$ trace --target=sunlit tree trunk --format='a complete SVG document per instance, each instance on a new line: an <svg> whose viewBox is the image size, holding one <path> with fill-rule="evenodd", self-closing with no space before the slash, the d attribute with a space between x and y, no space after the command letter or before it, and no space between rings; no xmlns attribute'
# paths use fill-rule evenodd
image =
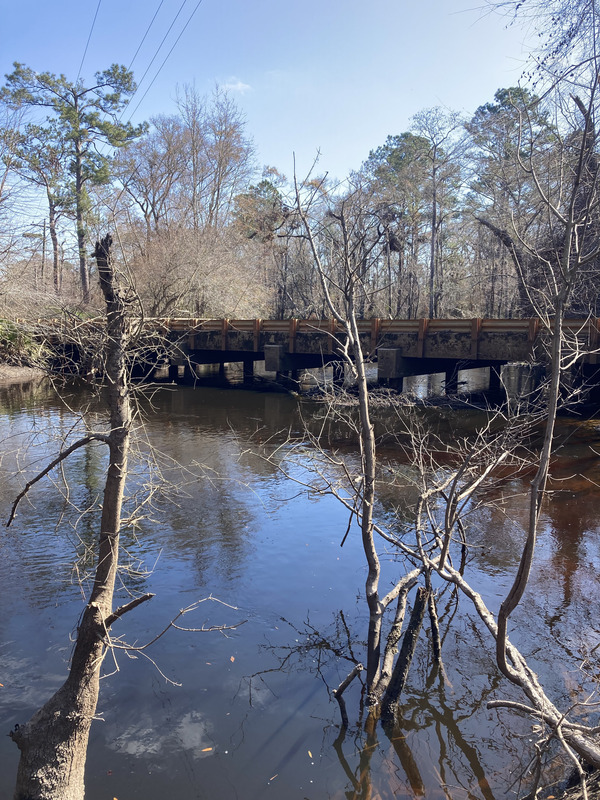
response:
<svg viewBox="0 0 600 800"><path fill-rule="evenodd" d="M131 415L124 354L127 335L125 304L117 285L109 254L110 236L95 247L98 268L107 311L107 346L105 368L111 429L104 439L109 447L109 462L105 485L94 584L78 628L75 648L68 677L65 682L53 696L29 721L12 731L11 736L21 751L14 800L84 800L84 772L89 732L98 701L100 669L106 650L106 639L109 628L119 614L113 616L113 596L119 553L119 537L122 501L127 470Z"/></svg>
<svg viewBox="0 0 600 800"><path fill-rule="evenodd" d="M432 198L431 221L430 255L429 274L429 318L433 319L436 315L435 288L436 276L437 218L437 166L435 162L435 147L434 149L434 161L432 169Z"/></svg>
<svg viewBox="0 0 600 800"><path fill-rule="evenodd" d="M76 214L76 224L80 277L83 303L88 305L90 297L89 279L86 260L85 243L84 204L84 192L82 174L81 145L79 139L75 139L75 192Z"/></svg>
<svg viewBox="0 0 600 800"><path fill-rule="evenodd" d="M60 269L60 256L58 238L56 228L56 207L51 192L48 190L49 214L49 230L52 243L53 263L53 285L55 293L59 294L61 290Z"/></svg>

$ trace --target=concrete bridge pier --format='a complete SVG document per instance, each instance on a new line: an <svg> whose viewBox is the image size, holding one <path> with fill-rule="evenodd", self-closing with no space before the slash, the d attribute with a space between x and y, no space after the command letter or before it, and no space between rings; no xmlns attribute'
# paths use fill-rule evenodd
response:
<svg viewBox="0 0 600 800"><path fill-rule="evenodd" d="M183 370L182 382L187 385L194 385L196 377L196 372L192 364L187 360L184 365Z"/></svg>
<svg viewBox="0 0 600 800"><path fill-rule="evenodd" d="M581 374L585 391L585 400L588 404L597 408L600 407L600 367L597 363L581 364Z"/></svg>
<svg viewBox="0 0 600 800"><path fill-rule="evenodd" d="M283 346L279 345L264 345L265 367L265 372L275 372L275 381L284 385L289 384L290 379L295 380L298 373L292 358L285 351Z"/></svg>
<svg viewBox="0 0 600 800"><path fill-rule="evenodd" d="M378 383L401 392L403 388L403 378L410 376L431 375L441 373L445 373L445 384L446 394L456 393L458 386L458 364L456 360L433 358L426 358L404 357L400 348L378 348L377 353Z"/></svg>
<svg viewBox="0 0 600 800"><path fill-rule="evenodd" d="M580 361L571 366L569 370L563 374L561 382L561 400L568 406L582 404L586 406L598 408L600 404L600 367L594 360L591 364Z"/></svg>
<svg viewBox="0 0 600 800"><path fill-rule="evenodd" d="M501 378L501 366L496 367L490 366L489 369L489 377L488 390L495 393L503 391L503 388Z"/></svg>
<svg viewBox="0 0 600 800"><path fill-rule="evenodd" d="M265 365L265 371L268 372L282 373L287 371L286 355L282 346L280 345L264 345Z"/></svg>
<svg viewBox="0 0 600 800"><path fill-rule="evenodd" d="M531 406L538 397L538 391L545 376L545 368L543 364L529 363L507 363L502 368L502 382L505 389L509 410Z"/></svg>
<svg viewBox="0 0 600 800"><path fill-rule="evenodd" d="M402 357L400 349L394 348L379 348L377 352L377 379L379 384L395 390L399 392L403 391L403 377L410 374L405 361Z"/></svg>

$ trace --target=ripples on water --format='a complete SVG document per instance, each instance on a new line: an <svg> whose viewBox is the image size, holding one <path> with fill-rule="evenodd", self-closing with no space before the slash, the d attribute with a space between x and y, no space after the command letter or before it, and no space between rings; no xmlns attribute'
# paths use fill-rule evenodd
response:
<svg viewBox="0 0 600 800"><path fill-rule="evenodd" d="M141 456L133 465L129 490L142 498L159 468L179 489L158 492L123 538L129 570L121 573L120 599L135 591L153 591L157 596L114 627L114 635L139 644L148 640L180 609L211 594L234 608L208 601L184 621L189 626L247 623L225 634L169 632L149 652L156 664L121 653L106 662L97 722L93 725L88 759L87 800L106 798L279 798L283 800L364 797L368 785L373 797L505 797L529 756L530 726L514 716L485 710L486 699L511 696L511 689L496 675L488 645L447 590L440 596L447 684L433 674L423 634L404 697L402 732L389 741L381 731L374 739L362 731L358 715L360 692L356 682L346 695L352 725L344 741L339 736L339 715L327 692L347 675L349 648L362 659L367 617L363 600L365 570L356 528L340 550L348 516L332 498L318 499L290 482L260 455L260 444L278 442L278 430L302 431L297 401L289 396L209 389L163 388L144 404L144 434L161 457L151 469ZM59 473L37 486L0 543L0 618L1 710L5 732L28 717L63 680L71 648L69 639L83 606L79 578L86 574L101 498L105 457L101 446L79 451L65 468L66 484ZM593 423L572 423L558 468L566 479L546 510L536 572L526 602L514 616L515 637L524 645L554 698L566 698L581 681L580 656L600 641L595 607L600 559L598 531L600 474L593 448L599 437ZM1 390L0 440L2 444L0 509L4 519L23 482L57 449L56 434L73 436L74 416L47 386ZM507 506L486 506L470 521L476 545L468 572L494 610L506 592L523 538L523 485L516 481L504 489L515 497ZM1 736L0 796L10 796L17 760L17 748ZM411 497L387 497L384 491L377 514L388 519L394 504L410 508ZM389 579L403 568L391 555L383 563ZM85 401L74 393L70 408Z"/></svg>

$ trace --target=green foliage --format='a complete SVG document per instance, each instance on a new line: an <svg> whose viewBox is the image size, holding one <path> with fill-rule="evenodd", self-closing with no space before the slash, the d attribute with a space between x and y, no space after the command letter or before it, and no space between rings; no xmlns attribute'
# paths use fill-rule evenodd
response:
<svg viewBox="0 0 600 800"><path fill-rule="evenodd" d="M11 107L33 106L48 109L49 115L46 120L55 140L59 141L69 155L68 170L75 176L79 170L82 182L90 181L97 184L106 183L110 178L109 157L98 152L96 146L102 142L116 148L124 146L142 134L146 129L146 125L133 126L130 122L124 123L119 120L119 116L136 88L132 73L119 65L112 65L107 71L95 73L95 85L86 88L81 80L72 83L62 74L58 76L49 72L39 73L16 61L14 71L6 77L6 84L0 91L0 99Z"/></svg>
<svg viewBox="0 0 600 800"><path fill-rule="evenodd" d="M23 366L40 366L43 362L43 347L25 329L10 321L0 319L0 362L12 365Z"/></svg>
<svg viewBox="0 0 600 800"><path fill-rule="evenodd" d="M14 170L27 180L35 184L45 190L49 201L53 206L56 213L61 211L72 212L75 206L72 188L69 184L69 177L67 169L68 147L53 122L45 126L29 124L17 134L13 148L15 162L13 166Z"/></svg>
<svg viewBox="0 0 600 800"><path fill-rule="evenodd" d="M525 146L527 141L542 136L549 138L552 134L552 127L549 122L547 112L542 106L538 97L526 89L519 87L498 89L494 96L494 102L485 104L479 107L469 123L465 126L475 146L487 152L497 161L502 159L515 161L519 144Z"/></svg>
<svg viewBox="0 0 600 800"><path fill-rule="evenodd" d="M269 179L263 179L256 185L251 185L247 192L236 196L235 201L234 218L237 224L248 239L256 238L263 243L272 240L276 232L283 224L285 220L284 208L282 195Z"/></svg>
<svg viewBox="0 0 600 800"><path fill-rule="evenodd" d="M119 117L136 88L132 73L122 66L114 64L107 70L96 73L94 86L86 87L81 79L71 83L63 74L57 75L48 72L38 73L23 64L15 62L13 72L6 76L6 84L0 91L0 101L12 108L37 107L48 111L45 130L50 133L66 155L61 163L64 174L61 180L71 193L75 210L83 302L89 302L89 280L86 263L86 235L84 217L88 206L86 184L103 185L110 181L110 156L100 152L99 146L107 144L113 148L122 148L146 131L145 124L135 127L129 122L123 124ZM28 149L25 142L25 155Z"/></svg>
<svg viewBox="0 0 600 800"><path fill-rule="evenodd" d="M397 188L402 182L407 181L411 183L424 180L427 167L425 161L429 148L429 143L424 137L416 135L410 132L405 132L399 135L388 136L384 144L369 153L369 157L364 165L365 172L371 177L381 182L386 186Z"/></svg>

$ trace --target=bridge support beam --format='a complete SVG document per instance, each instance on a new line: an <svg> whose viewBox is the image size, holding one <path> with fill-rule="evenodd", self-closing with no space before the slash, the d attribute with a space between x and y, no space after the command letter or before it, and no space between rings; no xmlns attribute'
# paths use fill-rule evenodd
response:
<svg viewBox="0 0 600 800"><path fill-rule="evenodd" d="M345 364L340 361L331 361L332 371L332 378L334 386L341 388L343 387L345 380Z"/></svg>
<svg viewBox="0 0 600 800"><path fill-rule="evenodd" d="M501 367L499 366L498 368L490 366L489 371L489 375L488 390L491 392L499 392L502 390L501 373Z"/></svg>
<svg viewBox="0 0 600 800"><path fill-rule="evenodd" d="M377 352L377 375L378 383L401 392L403 388L403 377L409 373L406 367L405 361L402 357L402 350L395 348L379 348Z"/></svg>
<svg viewBox="0 0 600 800"><path fill-rule="evenodd" d="M502 381L506 391L509 408L526 407L532 404L536 398L538 390L545 374L545 367L541 364L517 363L510 363L502 366Z"/></svg>
<svg viewBox="0 0 600 800"><path fill-rule="evenodd" d="M445 372L445 376L444 389L446 396L455 395L458 393L458 369L459 368L455 367Z"/></svg>
<svg viewBox="0 0 600 800"><path fill-rule="evenodd" d="M285 361L285 354L283 346L279 345L264 345L265 365L265 371L270 372L281 372L285 370L284 359Z"/></svg>
<svg viewBox="0 0 600 800"><path fill-rule="evenodd" d="M244 385L250 385L253 383L254 375L254 362L252 358L246 358L243 362L243 381Z"/></svg>
<svg viewBox="0 0 600 800"><path fill-rule="evenodd" d="M265 372L275 372L275 381L284 385L289 383L290 375L292 368L292 358L286 352L283 346L279 345L264 345L265 365Z"/></svg>
<svg viewBox="0 0 600 800"><path fill-rule="evenodd" d="M196 372L193 364L188 360L184 365L182 382L187 385L194 385L196 381Z"/></svg>
<svg viewBox="0 0 600 800"><path fill-rule="evenodd" d="M276 381L288 385L291 381L297 383L302 362L302 358L286 352L283 346L279 345L265 345L264 349L265 361L265 372L276 372Z"/></svg>

